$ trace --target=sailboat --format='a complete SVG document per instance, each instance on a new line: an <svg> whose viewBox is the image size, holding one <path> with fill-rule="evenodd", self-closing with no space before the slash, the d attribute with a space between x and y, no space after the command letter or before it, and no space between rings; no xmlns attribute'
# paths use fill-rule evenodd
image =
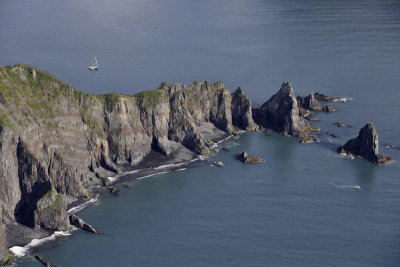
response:
<svg viewBox="0 0 400 267"><path fill-rule="evenodd" d="M96 57L94 57L93 61L91 66L88 67L88 69L93 70L98 70L98 65Z"/></svg>

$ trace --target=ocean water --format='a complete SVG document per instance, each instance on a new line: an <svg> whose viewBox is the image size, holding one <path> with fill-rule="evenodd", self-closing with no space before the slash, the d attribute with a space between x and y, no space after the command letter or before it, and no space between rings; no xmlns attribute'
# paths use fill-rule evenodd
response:
<svg viewBox="0 0 400 267"><path fill-rule="evenodd" d="M79 212L79 216L97 227L103 234L95 235L75 230L71 235L35 248L32 254L17 259L17 266L40 266L31 257L37 253L58 266L400 266L400 150L385 145L400 146L400 109L398 103L400 95L400 1L313 1L233 0L209 1L160 0L114 1L0 1L0 64L26 63L47 70L79 89L92 93L118 92L130 94L157 87L162 81L189 84L195 80L221 80L232 91L240 85L255 103L261 104L280 88L283 81L290 80L296 93L307 94L312 91L354 99L346 103L333 103L339 112L328 114L316 114L322 120L313 124L336 134L339 138L329 138L323 133L318 143L302 145L295 139L273 134L247 133L220 143L230 151L218 150L211 158L185 170L158 175L140 180L125 179L131 188L121 188L121 196L101 195L97 203ZM335 147L357 135L359 128L370 121L377 127L382 151L396 159L386 167L375 166L364 160L342 158L334 153ZM234 157L244 150L262 157L267 161L257 165L243 165ZM101 68L97 73L87 70L93 56L97 56ZM354 126L350 128L337 128L332 124L337 121L343 121ZM210 166L214 160L222 160L226 166L219 168Z"/></svg>

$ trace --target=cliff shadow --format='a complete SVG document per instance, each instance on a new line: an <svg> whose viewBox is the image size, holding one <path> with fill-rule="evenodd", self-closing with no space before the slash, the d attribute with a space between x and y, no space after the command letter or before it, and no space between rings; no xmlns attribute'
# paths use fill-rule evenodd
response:
<svg viewBox="0 0 400 267"><path fill-rule="evenodd" d="M18 222L34 229L35 225L34 212L37 207L37 201L51 189L51 183L45 169L29 151L26 145L20 140L17 146L18 170L19 184L21 192L21 197L14 210L14 216Z"/></svg>

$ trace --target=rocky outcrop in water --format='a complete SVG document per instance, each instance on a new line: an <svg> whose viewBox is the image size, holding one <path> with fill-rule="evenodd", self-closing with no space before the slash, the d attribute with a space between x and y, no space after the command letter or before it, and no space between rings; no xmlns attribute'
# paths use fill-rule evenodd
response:
<svg viewBox="0 0 400 267"><path fill-rule="evenodd" d="M333 124L338 127L345 127L346 128L351 127L351 126L343 122L337 122Z"/></svg>
<svg viewBox="0 0 400 267"><path fill-rule="evenodd" d="M237 126L244 130L249 131L254 131L258 129L258 125L253 121L251 101L249 99L243 92L240 86L232 95L231 110L232 108L232 123Z"/></svg>
<svg viewBox="0 0 400 267"><path fill-rule="evenodd" d="M393 160L388 156L379 153L379 142L378 135L374 126L370 123L368 123L359 131L359 135L355 138L350 140L343 146L337 148L337 153L350 156L356 156L364 158L374 163L379 165L383 165Z"/></svg>
<svg viewBox="0 0 400 267"><path fill-rule="evenodd" d="M315 94L314 92L314 97L318 100L327 102L331 102L340 101L340 98L336 97L329 96L318 92L316 92Z"/></svg>
<svg viewBox="0 0 400 267"><path fill-rule="evenodd" d="M239 155L238 158L238 159L244 163L249 164L254 164L263 162L265 161L261 158L257 156L251 155L245 151Z"/></svg>
<svg viewBox="0 0 400 267"><path fill-rule="evenodd" d="M39 255L35 255L35 257L34 258L38 261L44 266L48 267L52 267L55 266L51 264L42 257Z"/></svg>
<svg viewBox="0 0 400 267"><path fill-rule="evenodd" d="M304 110L309 111L318 111L333 112L337 110L334 107L325 105L326 106L321 105L318 101L313 92L311 94L305 97L299 96L296 98L299 106L300 108L300 112L303 117L307 117L308 116Z"/></svg>
<svg viewBox="0 0 400 267"><path fill-rule="evenodd" d="M259 124L266 128L270 128L282 134L287 135L300 136L302 130L307 124L304 120L299 117L299 107L291 85L289 82L284 82L281 87L279 91L260 107L253 109L254 117L255 121Z"/></svg>
<svg viewBox="0 0 400 267"><path fill-rule="evenodd" d="M296 97L299 106L307 110L316 111L321 111L322 109L322 107L316 98L315 98L313 93L309 94L311 95L305 97L299 96Z"/></svg>
<svg viewBox="0 0 400 267"><path fill-rule="evenodd" d="M95 234L99 234L99 231L92 226L88 224L83 220L77 216L73 214L69 216L69 218L70 224L78 228Z"/></svg>

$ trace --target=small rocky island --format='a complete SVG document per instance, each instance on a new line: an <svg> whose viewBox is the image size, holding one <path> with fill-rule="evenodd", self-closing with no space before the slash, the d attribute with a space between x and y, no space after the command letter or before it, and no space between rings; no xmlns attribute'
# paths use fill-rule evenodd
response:
<svg viewBox="0 0 400 267"><path fill-rule="evenodd" d="M342 155L353 156L364 158L376 164L380 165L384 165L392 161L392 158L379 152L379 142L378 135L374 126L370 122L360 129L359 134L356 138L350 140L343 146L337 147L337 152Z"/></svg>
<svg viewBox="0 0 400 267"><path fill-rule="evenodd" d="M245 151L239 155L238 158L241 161L246 164L254 164L263 162L265 161L261 158L257 156L253 155L251 155Z"/></svg>
<svg viewBox="0 0 400 267"><path fill-rule="evenodd" d="M86 94L62 82L50 74L27 65L0 66L0 257L0 263L10 263L14 255L6 249L15 244L14 231L5 231L16 225L30 229L42 229L54 231L65 231L72 224L95 233L99 231L68 213L67 208L72 199L89 198L95 187L118 192L110 187L108 177L139 167L155 151L163 157L156 164L184 162L202 155L210 155L214 142L240 131L251 131L269 129L286 136L298 137L303 144L317 140L313 134L322 130L311 125L311 113L321 111L332 112L335 108L321 105L317 101L335 101L339 99L316 93L306 97L295 97L291 84L285 81L278 92L261 106L252 106L250 100L239 87L233 94L220 82L196 81L191 86L163 83L156 90L144 91L134 95L121 95L113 93L102 95ZM360 131L359 137L351 140L340 148L339 152L363 157L377 164L387 163L390 158L378 153L378 138L374 127L369 124ZM241 159L246 163L262 162L260 158L243 153Z"/></svg>

